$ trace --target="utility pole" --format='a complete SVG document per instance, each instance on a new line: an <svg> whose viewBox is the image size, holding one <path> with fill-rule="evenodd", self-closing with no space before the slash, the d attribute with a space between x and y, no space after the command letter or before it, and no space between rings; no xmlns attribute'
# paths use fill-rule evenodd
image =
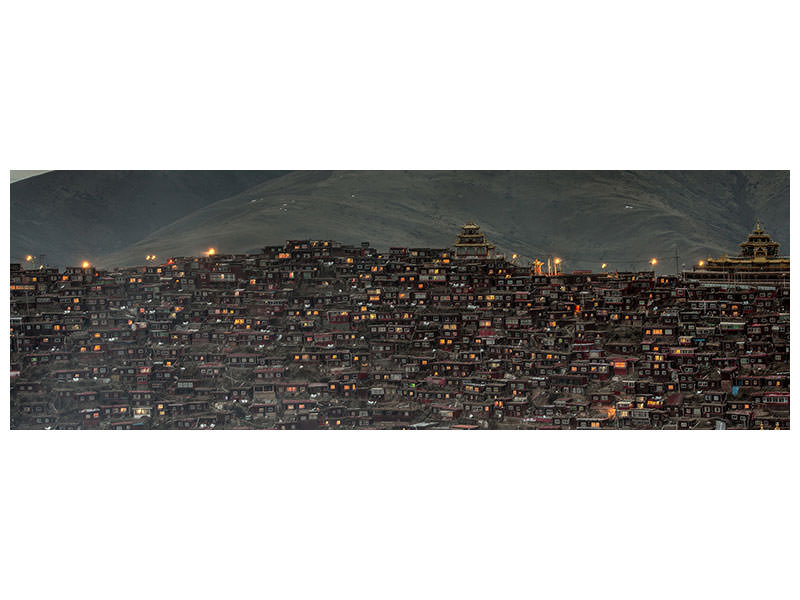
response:
<svg viewBox="0 0 800 600"><path fill-rule="evenodd" d="M675 254L674 256L675 260L676 276L679 275L679 259L678 248L676 244L675 249Z"/></svg>

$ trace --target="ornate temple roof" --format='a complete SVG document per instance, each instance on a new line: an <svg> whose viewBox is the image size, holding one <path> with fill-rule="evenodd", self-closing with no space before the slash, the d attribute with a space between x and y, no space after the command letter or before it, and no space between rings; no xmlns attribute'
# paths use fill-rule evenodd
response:
<svg viewBox="0 0 800 600"><path fill-rule="evenodd" d="M780 244L774 241L771 237L763 228L759 219L745 241L740 244L741 250L739 256L730 256L724 254L718 258L709 258L704 268L698 271L712 277L713 273L724 273L726 277L745 277L750 272L753 278L770 279L779 279L788 277L790 261L789 256L783 256L779 254Z"/></svg>
<svg viewBox="0 0 800 600"><path fill-rule="evenodd" d="M492 249L495 247L487 241L485 235L480 231L480 227L472 221L462 226L461 231L458 235L458 239L454 245L456 247L487 246L485 247Z"/></svg>
<svg viewBox="0 0 800 600"><path fill-rule="evenodd" d="M778 252L780 244L772 240L771 236L763 230L760 220L757 220L756 225L745 241L740 244L741 249L740 256L752 258L759 257L775 257L779 255Z"/></svg>

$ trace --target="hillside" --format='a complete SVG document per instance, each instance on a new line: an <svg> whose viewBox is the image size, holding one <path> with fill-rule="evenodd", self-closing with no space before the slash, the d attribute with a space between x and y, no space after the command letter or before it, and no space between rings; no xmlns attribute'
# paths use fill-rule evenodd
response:
<svg viewBox="0 0 800 600"><path fill-rule="evenodd" d="M146 254L173 255L199 254L211 245L223 252L245 252L289 239L324 238L348 242L368 241L380 248L392 246L450 246L461 224L474 219L502 251L519 253L523 258L561 255L566 269L598 268L603 261L618 269L645 268L651 255L659 257L662 269L673 272L676 245L682 263L690 264L711 254L735 253L758 216L788 254L789 230L789 172L696 171L638 172L545 171L517 172L389 171L296 171L262 182L227 198L208 204L174 220L158 219L163 225L134 243L96 258L104 266L138 264Z"/></svg>
<svg viewBox="0 0 800 600"><path fill-rule="evenodd" d="M159 228L206 205L241 192L253 186L283 173L266 171L52 171L11 183L11 256L14 261L28 254L45 255L50 264L77 264L84 259L95 260L100 256L122 249L140 240Z"/></svg>

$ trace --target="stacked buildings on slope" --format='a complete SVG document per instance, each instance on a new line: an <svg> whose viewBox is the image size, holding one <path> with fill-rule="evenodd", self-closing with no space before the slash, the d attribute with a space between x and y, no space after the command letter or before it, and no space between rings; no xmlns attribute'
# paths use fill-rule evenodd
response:
<svg viewBox="0 0 800 600"><path fill-rule="evenodd" d="M524 268L498 255L475 224L467 224L453 248L391 248L386 252L322 240L294 240L253 255L209 254L203 257L174 257L162 263L104 272L88 265L63 271L11 264L11 427L64 429L217 428L330 429L785 429L789 427L789 262L758 225L736 260L724 258L679 276L658 276L652 271L616 273L542 273L541 261Z"/></svg>

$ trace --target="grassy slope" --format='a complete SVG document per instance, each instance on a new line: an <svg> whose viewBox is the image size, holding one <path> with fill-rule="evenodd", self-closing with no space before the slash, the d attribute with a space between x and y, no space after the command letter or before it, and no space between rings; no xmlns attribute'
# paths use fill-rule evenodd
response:
<svg viewBox="0 0 800 600"><path fill-rule="evenodd" d="M47 254L47 261L52 264L77 264L84 259L95 260L98 256L121 249L143 238L164 224L169 223L206 205L240 192L279 174L274 172L240 171L53 171L11 184L11 256L14 261L27 254Z"/></svg>
<svg viewBox="0 0 800 600"><path fill-rule="evenodd" d="M155 252L162 256L200 253L211 245L223 252L244 252L296 238L327 238L347 242L369 241L382 249L391 246L449 246L465 220L476 220L500 249L527 257L556 254L564 258L566 268L597 268L604 260L613 268L643 268L650 256L659 256L664 270L673 270L675 245L685 264L712 254L734 253L758 216L788 253L789 228L788 172L541 172L299 171L272 179L231 197L203 207L147 235L142 240L98 259L104 265L141 264L143 255Z"/></svg>

